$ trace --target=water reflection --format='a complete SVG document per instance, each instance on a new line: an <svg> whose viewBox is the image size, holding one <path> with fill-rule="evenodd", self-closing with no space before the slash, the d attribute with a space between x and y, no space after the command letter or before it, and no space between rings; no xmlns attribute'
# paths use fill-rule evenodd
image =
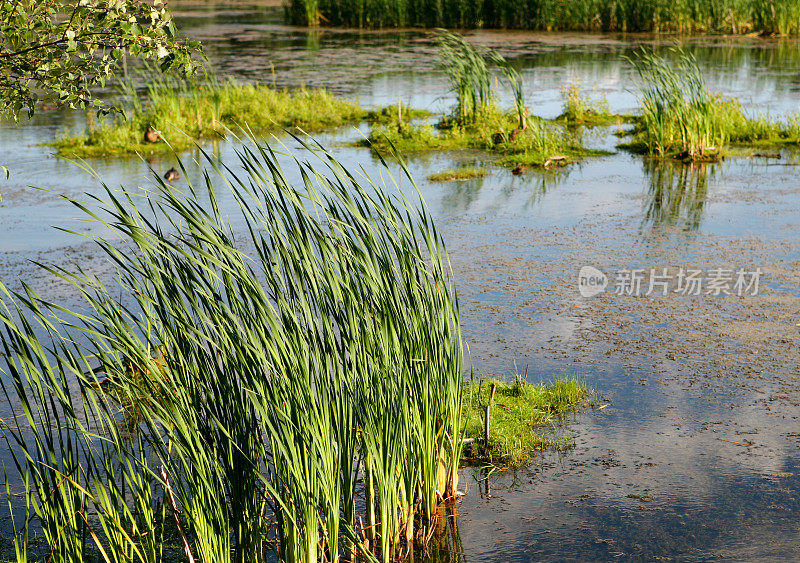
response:
<svg viewBox="0 0 800 563"><path fill-rule="evenodd" d="M527 181L527 188L530 194L525 207L526 210L534 207L542 201L547 193L557 186L561 184L565 183L570 173L570 169L555 171L547 171L533 175Z"/></svg>
<svg viewBox="0 0 800 563"><path fill-rule="evenodd" d="M463 547L458 519L458 501L449 500L439 505L439 517L437 521L437 530L427 547L426 559L440 563L463 563L466 559Z"/></svg>
<svg viewBox="0 0 800 563"><path fill-rule="evenodd" d="M652 159L644 159L644 170L648 181L647 190L644 196L643 212L644 214L640 230L643 233L653 232L665 227L675 228L687 232L696 232L700 227L707 201L709 177L716 174L716 165L697 163L688 164Z"/></svg>
<svg viewBox="0 0 800 563"><path fill-rule="evenodd" d="M486 180L486 177L480 177L462 181L456 181L446 182L447 190L441 199L441 204L443 208L451 211L466 211L475 203Z"/></svg>
<svg viewBox="0 0 800 563"><path fill-rule="evenodd" d="M572 167L554 171L529 171L520 176L514 176L506 169L497 169L486 176L464 180L457 180L438 183L432 189L440 192L439 203L443 211L459 213L473 211L515 212L526 211L537 208L549 192L558 185L566 182Z"/></svg>

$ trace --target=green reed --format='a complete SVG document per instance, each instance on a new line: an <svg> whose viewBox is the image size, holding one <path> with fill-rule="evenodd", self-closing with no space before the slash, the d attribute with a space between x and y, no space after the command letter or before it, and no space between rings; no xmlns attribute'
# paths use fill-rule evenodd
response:
<svg viewBox="0 0 800 563"><path fill-rule="evenodd" d="M704 32L741 34L754 32L772 34L794 35L800 32L800 4L795 0L576 0L568 3L558 0L448 0L444 1L422 0L388 0L384 2L366 2L359 0L288 0L287 16L290 22L299 25L315 25L318 20L331 25L355 27L406 27L411 26L461 28L508 28L559 31L580 31L675 32Z"/></svg>
<svg viewBox="0 0 800 563"><path fill-rule="evenodd" d="M345 168L320 147L305 146L307 154L291 163L301 180L291 184L272 148L255 143L240 149L238 168L210 163L202 183L181 194L159 179L150 197L106 189L102 200L74 204L115 236L94 241L115 267L115 283L108 287L86 272L48 268L82 295L85 306L79 314L45 300L29 289L13 292L5 288L2 342L6 356L3 390L22 415L2 424L16 464L6 487L20 486L50 549L49 560L163 561L168 547L195 561L261 561L269 549L286 562L393 559L432 534L439 500L454 493L462 445L461 398L461 348L458 307L444 244L423 203L387 195L385 187ZM233 232L217 203L220 180L236 202L243 231ZM27 520L15 542L23 553L32 523ZM363 481L365 502L358 501Z"/></svg>
<svg viewBox="0 0 800 563"><path fill-rule="evenodd" d="M514 98L514 105L518 118L518 129L522 130L527 129L527 121L528 111L525 106L524 97L524 82L521 74L515 66L505 58L494 51L489 51L489 59L497 66L508 85Z"/></svg>
<svg viewBox="0 0 800 563"><path fill-rule="evenodd" d="M475 121L480 113L484 112L491 104L494 98L492 82L493 76L489 67L490 53L486 51L482 51L470 44L463 36L443 30L437 30L436 37L441 68L445 73L452 89L456 96L457 104L454 113L461 122Z"/></svg>
<svg viewBox="0 0 800 563"><path fill-rule="evenodd" d="M640 93L641 115L637 129L637 138L645 147L648 153L665 155L679 153L690 159L701 158L710 151L717 152L727 142L729 129L726 125L726 103L709 92L694 56L678 48L673 48L671 60L660 56L651 51L641 50L632 60L641 80Z"/></svg>
<svg viewBox="0 0 800 563"><path fill-rule="evenodd" d="M563 127L555 125L535 116L530 117L524 98L524 82L521 74L514 64L492 49L472 46L462 35L438 29L433 36L437 42L442 67L456 96L456 103L451 112L434 125L427 123L408 123L396 120L375 124L364 144L373 148L395 150L405 153L437 150L480 149L500 154L501 158L495 163L512 168L522 165L545 167L558 163L563 166L573 159L589 155L593 152L583 147L578 137ZM495 87L501 80L508 86L514 98L514 108L510 111L502 111L495 103Z"/></svg>

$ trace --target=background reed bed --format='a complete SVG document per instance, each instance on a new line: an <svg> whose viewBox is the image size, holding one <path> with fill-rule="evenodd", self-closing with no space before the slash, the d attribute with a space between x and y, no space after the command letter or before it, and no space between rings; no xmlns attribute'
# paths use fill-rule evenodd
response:
<svg viewBox="0 0 800 563"><path fill-rule="evenodd" d="M570 2L554 0L389 0L380 2L368 0L287 0L286 13L290 22L297 25L332 25L354 27L398 27L503 28L561 31L698 32L740 34L755 33L793 35L800 32L800 3L796 0L577 0Z"/></svg>
<svg viewBox="0 0 800 563"><path fill-rule="evenodd" d="M107 189L102 201L72 202L114 235L95 242L116 268L116 283L108 287L87 273L49 268L83 296L86 310L72 311L38 297L29 287L15 293L3 286L3 391L20 416L3 421L4 438L15 460L6 477L7 492L23 500L9 505L18 531L13 540L19 561L41 557L51 561L162 561L177 550L190 561L261 561L271 550L282 561L392 560L432 536L441 500L454 495L462 446L462 356L458 305L444 244L421 200L411 204L365 176L345 169L320 147L306 146L307 153L291 162L302 182L292 187L278 155L268 146L253 143L238 150L240 168L219 167L210 159L203 183L180 193L159 179L150 197ZM245 228L234 233L218 204L218 181L226 185ZM33 533L42 535L47 549L38 554L31 551Z"/></svg>

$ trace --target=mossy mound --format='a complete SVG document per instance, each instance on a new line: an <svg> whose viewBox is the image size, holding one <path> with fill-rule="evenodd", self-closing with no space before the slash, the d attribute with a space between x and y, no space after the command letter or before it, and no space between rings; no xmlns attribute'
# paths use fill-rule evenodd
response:
<svg viewBox="0 0 800 563"><path fill-rule="evenodd" d="M572 410L586 398L589 392L588 387L583 382L573 378L561 378L550 384L532 384L520 379L510 383L496 380L485 380L468 384L465 390L463 401L466 424L465 437L474 440L465 446L465 459L472 462L487 462L512 466L521 466L530 462L532 452L550 447L563 448L570 445L564 441L546 437L536 431L536 427L547 423L555 417ZM492 385L496 386L490 413L489 442L484 440L486 405L490 400Z"/></svg>

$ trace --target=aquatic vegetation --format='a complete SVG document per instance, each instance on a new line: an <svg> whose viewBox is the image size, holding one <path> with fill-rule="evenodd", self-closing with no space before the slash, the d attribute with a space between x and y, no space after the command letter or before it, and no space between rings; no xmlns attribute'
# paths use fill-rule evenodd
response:
<svg viewBox="0 0 800 563"><path fill-rule="evenodd" d="M632 61L642 80L640 98L642 109L633 133L633 141L620 146L649 154L675 157L687 161L715 160L723 156L725 148L732 144L741 145L776 145L800 142L800 118L791 115L786 121L778 121L765 116L750 117L746 115L738 101L710 93L693 56L678 47L670 51L672 59L642 49Z"/></svg>
<svg viewBox="0 0 800 563"><path fill-rule="evenodd" d="M707 90L704 79L693 56L675 47L676 61L671 61L650 51L642 50L632 60L641 79L640 101L642 108L635 138L644 145L646 152L659 155L679 154L683 157L693 160L717 156L728 138L724 118L729 109L721 99L715 97Z"/></svg>
<svg viewBox="0 0 800 563"><path fill-rule="evenodd" d="M404 154L432 151L470 149L481 149L497 156L496 164L512 167L518 164L542 166L549 161L563 165L586 156L605 154L599 151L593 151L583 148L578 137L560 126L535 117L527 118L528 127L524 130L518 130L518 115L517 111L503 112L495 106L490 106L465 125L461 125L457 119L446 118L434 126L427 122L400 127L395 124L380 124L373 126L368 140L362 143L382 151L394 149Z"/></svg>
<svg viewBox="0 0 800 563"><path fill-rule="evenodd" d="M514 67L512 63L493 51L489 51L489 58L498 66L514 97L514 106L516 110L518 118L517 130L525 130L527 126L528 109L525 107L524 96L524 82L519 70Z"/></svg>
<svg viewBox="0 0 800 563"><path fill-rule="evenodd" d="M489 173L486 168L468 167L464 167L462 168L452 169L430 175L428 179L433 182L454 181L462 181L485 176Z"/></svg>
<svg viewBox="0 0 800 563"><path fill-rule="evenodd" d="M466 421L465 438L473 440L465 450L465 458L475 461L487 460L496 464L501 463L513 466L519 466L530 462L533 451L551 447L559 448L565 445L563 441L543 436L535 431L535 427L548 423L555 417L572 410L585 399L589 392L585 383L574 378L565 377L550 383L531 384L520 377L509 383L490 379L471 382L464 392L464 417ZM489 408L489 441L485 442L487 404Z"/></svg>
<svg viewBox="0 0 800 563"><path fill-rule="evenodd" d="M562 87L561 92L563 99L562 113L554 120L572 126L589 126L610 125L616 123L630 123L635 122L637 116L615 114L611 112L607 99L603 94L592 96L582 93L582 88L578 82Z"/></svg>
<svg viewBox="0 0 800 563"><path fill-rule="evenodd" d="M439 56L441 61L441 68L445 73L456 96L457 104L452 115L463 125L469 121L475 121L479 115L487 110L494 100L494 94L492 84L493 76L489 68L488 57L488 50L481 51L465 40L463 36L443 30L439 30L436 35ZM494 55L499 60L505 61L498 55Z"/></svg>
<svg viewBox="0 0 800 563"><path fill-rule="evenodd" d="M366 110L363 116L363 120L375 123L406 123L413 120L427 118L431 116L433 112L409 107L401 103L374 109Z"/></svg>
<svg viewBox="0 0 800 563"><path fill-rule="evenodd" d="M797 145L800 141L800 114L794 113L777 119L766 115L747 116L742 109L738 101L728 101L729 112L728 116L729 140L734 147L744 148L751 147L778 148L783 145Z"/></svg>
<svg viewBox="0 0 800 563"><path fill-rule="evenodd" d="M490 50L473 47L462 36L440 30L436 33L444 70L456 95L456 104L449 115L445 116L434 126L427 122L409 124L393 121L373 125L368 139L362 144L384 151L394 149L402 153L442 150L479 149L498 155L497 164L512 167L522 164L533 166L563 165L589 154L605 154L600 152L587 150L580 144L580 138L559 125L529 115L524 103L524 90L522 77L516 68L499 54ZM515 102L513 111L503 111L494 104L494 69L498 70L511 89Z"/></svg>
<svg viewBox="0 0 800 563"><path fill-rule="evenodd" d="M355 103L338 98L322 89L278 90L262 84L248 84L214 78L196 82L156 75L149 75L147 88L143 101L132 87L125 91L124 115L111 116L98 123L90 117L86 130L78 135L64 135L51 144L62 154L82 157L131 153L166 152L188 148L197 140L207 138L218 138L230 129L262 133L283 128L297 128L309 132L356 122L370 117L379 118L378 113L368 114ZM150 129L156 136L145 137Z"/></svg>
<svg viewBox="0 0 800 563"><path fill-rule="evenodd" d="M31 290L13 292L3 286L3 311L0 315L4 394L20 415L3 421L3 436L14 460L5 485L21 487L22 506L11 506L18 533L13 540L19 554L29 551L29 532L40 524L53 561L115 560L162 561L165 537L195 561L259 561L269 549L285 562L351 559L389 561L434 533L440 499L454 494L462 448L462 357L458 303L443 242L421 200L412 203L389 195L390 188L347 170L318 146L289 163L299 179L293 187L286 178L290 171L271 148L254 142L238 150L240 171L216 166L210 155L204 182L180 193L156 176L151 197L108 189L94 205L72 202L105 227L106 237L95 242L116 268L112 287L83 272L50 269L85 299L79 314L43 300ZM217 182L226 185L240 212L223 214L218 206ZM135 425L124 424L119 404L127 400L139 406ZM244 228L234 233L229 225L238 221Z"/></svg>
<svg viewBox="0 0 800 563"><path fill-rule="evenodd" d="M479 2L416 0L388 0L382 3L366 3L353 0L289 0L286 14L291 24L316 26L320 21L329 25L355 27L423 27L525 29L554 31L693 32L740 34L753 33L793 35L800 32L800 5L793 1L756 0L576 0L565 2L558 0L486 0Z"/></svg>

